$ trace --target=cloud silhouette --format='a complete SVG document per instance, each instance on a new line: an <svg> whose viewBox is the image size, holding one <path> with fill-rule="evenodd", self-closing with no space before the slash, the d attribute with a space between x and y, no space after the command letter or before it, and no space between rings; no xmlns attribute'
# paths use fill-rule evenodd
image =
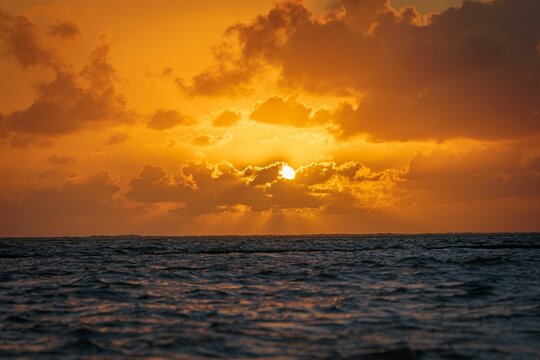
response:
<svg viewBox="0 0 540 360"><path fill-rule="evenodd" d="M262 102L257 103L250 115L251 119L257 122L269 124L299 127L307 127L322 124L329 119L329 112L325 110L317 111L303 104L294 98L290 98L286 99L278 96L274 96L269 98Z"/></svg>
<svg viewBox="0 0 540 360"><path fill-rule="evenodd" d="M43 35L37 26L24 16L14 16L0 9L0 40L2 47L6 48L6 53L14 57L20 65L26 68L37 65L51 65L56 62L56 58L51 49L44 45L43 40Z"/></svg>
<svg viewBox="0 0 540 360"><path fill-rule="evenodd" d="M4 233L22 234L46 234L51 231L64 234L69 231L85 231L89 233L95 232L95 224L106 222L112 214L117 213L113 197L121 188L107 172L100 172L79 181L66 181L62 186L31 190L27 191L21 200L12 200L0 199L0 222Z"/></svg>
<svg viewBox="0 0 540 360"><path fill-rule="evenodd" d="M540 174L524 164L524 155L522 150L516 147L491 145L482 149L475 149L457 153L443 150L439 150L426 154L418 154L411 160L407 174L403 176L403 181L399 184L399 188L404 190L409 194L414 194L432 204L452 202L466 202L490 199L540 197Z"/></svg>
<svg viewBox="0 0 540 360"><path fill-rule="evenodd" d="M185 164L178 175L169 174L164 169L154 166L146 166L137 177L131 180L127 196L134 201L144 203L182 203L185 215L196 215L226 211L243 206L253 211L280 211L285 209L326 208L338 208L335 203L345 198L349 207L368 205L357 198L361 191L366 199L370 191L380 191L383 187L389 194L398 173L376 173L360 163L351 162L340 164L329 162L311 164L297 169L295 181L286 180L278 175L284 163L277 162L262 166L248 166L239 171L230 162L221 162L216 164L198 163ZM377 190L372 186L376 183L381 183Z"/></svg>
<svg viewBox="0 0 540 360"><path fill-rule="evenodd" d="M232 134L228 133L221 135L198 135L191 139L191 143L196 146L203 147L218 145L223 144L227 142L232 138Z"/></svg>
<svg viewBox="0 0 540 360"><path fill-rule="evenodd" d="M125 97L117 92L115 86L116 71L111 64L109 43L102 41L90 55L88 62L80 72L76 72L72 66L64 62L45 42L43 32L34 24L24 16L12 16L0 9L0 42L7 50L7 54L15 58L27 72L30 68L39 66L51 69L55 77L49 81L41 81L36 84L34 101L25 109L0 116L3 142L14 147L26 147L47 142L42 138L72 133L85 128L130 121L131 114L127 111ZM58 23L63 25L59 31L67 31L68 23Z"/></svg>
<svg viewBox="0 0 540 360"><path fill-rule="evenodd" d="M70 165L75 163L76 159L73 157L65 155L52 155L47 159L51 164L56 165Z"/></svg>
<svg viewBox="0 0 540 360"><path fill-rule="evenodd" d="M195 122L195 120L188 116L183 115L174 110L167 110L159 109L150 116L148 120L147 126L152 129L157 130L167 130L173 128L177 126L186 125L193 125Z"/></svg>
<svg viewBox="0 0 540 360"><path fill-rule="evenodd" d="M110 136L104 143L106 145L114 145L126 142L129 138L130 138L128 134L120 132L116 132Z"/></svg>
<svg viewBox="0 0 540 360"><path fill-rule="evenodd" d="M250 22L233 25L226 33L238 43L239 51L228 56L218 56L218 64L213 70L196 76L189 91L204 95L223 94L246 86L267 67L278 68L280 76L279 85L287 89L298 89L315 94L346 95L358 98L355 104L343 103L329 122L337 138L344 138L364 134L382 140L445 139L463 137L489 140L521 137L540 130L540 57L537 49L540 36L540 2L533 0L500 0L488 2L465 1L462 6L422 19L413 8L393 9L387 1L350 1L341 0L321 18L313 16L303 4L295 2L281 2L266 14L260 15ZM220 91L207 91L200 83L209 84ZM243 76L231 76L239 71Z"/></svg>
<svg viewBox="0 0 540 360"><path fill-rule="evenodd" d="M216 117L212 120L212 124L217 127L230 127L234 125L239 122L241 118L240 114L234 111L228 110L221 113Z"/></svg>
<svg viewBox="0 0 540 360"><path fill-rule="evenodd" d="M73 39L77 37L81 34L79 27L74 23L68 20L58 20L56 24L51 25L49 28L49 34L56 37L63 39Z"/></svg>

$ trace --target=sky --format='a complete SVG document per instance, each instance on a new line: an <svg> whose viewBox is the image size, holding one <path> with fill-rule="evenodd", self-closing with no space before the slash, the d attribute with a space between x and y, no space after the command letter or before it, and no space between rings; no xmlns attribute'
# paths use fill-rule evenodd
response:
<svg viewBox="0 0 540 360"><path fill-rule="evenodd" d="M540 231L540 2L536 0L461 1L457 0L318 0L293 1L211 0L190 1L94 0L0 0L0 236L36 236L144 234L152 235L465 232ZM296 172L293 179L282 169L288 165Z"/></svg>

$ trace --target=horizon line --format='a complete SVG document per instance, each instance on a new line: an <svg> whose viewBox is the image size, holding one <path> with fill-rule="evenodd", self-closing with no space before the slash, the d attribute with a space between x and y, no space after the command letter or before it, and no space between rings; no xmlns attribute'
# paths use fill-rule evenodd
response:
<svg viewBox="0 0 540 360"><path fill-rule="evenodd" d="M279 234L274 234L270 233L266 234L196 234L170 235L133 234L106 235L104 234L82 235L70 235L34 236L30 235L12 236L6 236L0 235L0 240L11 239L57 239L61 238L68 239L99 238L120 238L127 237L150 238L201 238L208 237L219 238L232 237L236 238L243 237L284 237L288 238L297 237L366 237L375 236L373 237L389 236L416 236L439 235L502 235L515 234L540 235L540 231L508 231L492 232L472 231L454 232L451 231L447 232L405 232L401 233L395 232L363 233L331 233Z"/></svg>

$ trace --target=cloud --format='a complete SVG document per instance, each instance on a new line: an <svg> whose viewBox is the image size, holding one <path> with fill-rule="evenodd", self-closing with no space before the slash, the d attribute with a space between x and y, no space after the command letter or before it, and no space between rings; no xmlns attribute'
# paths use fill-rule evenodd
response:
<svg viewBox="0 0 540 360"><path fill-rule="evenodd" d="M65 155L52 155L47 159L51 164L56 165L70 165L75 163L76 159L73 157Z"/></svg>
<svg viewBox="0 0 540 360"><path fill-rule="evenodd" d="M290 98L286 99L275 95L260 103L256 104L250 115L251 119L261 123L299 127L306 127L320 124L327 120L329 114L326 110L316 111L306 106L294 98Z"/></svg>
<svg viewBox="0 0 540 360"><path fill-rule="evenodd" d="M240 54L236 54L235 47L230 44L223 44L215 48L214 55L218 61L215 66L193 77L190 84L186 84L183 80L177 78L177 85L189 95L218 96L236 96L242 94L248 94L252 92L252 80L265 69L266 62L279 59L281 48L286 37L303 21L308 21L310 14L301 4L293 2L280 2L265 16L259 16L249 25L238 23L228 28L225 34L230 37L234 37L240 47Z"/></svg>
<svg viewBox="0 0 540 360"><path fill-rule="evenodd" d="M240 69L242 68L225 70L225 65L220 67L200 73L191 79L192 85L186 85L183 79L177 78L175 82L179 89L189 95L194 96L204 95L205 96L232 96L245 95L254 91L248 85L254 75L251 73L254 71L248 68Z"/></svg>
<svg viewBox="0 0 540 360"><path fill-rule="evenodd" d="M5 145L11 148L25 149L40 148L48 147L53 145L52 141L48 138L40 136L31 135L27 134L15 133L9 131L3 134L0 134L0 145Z"/></svg>
<svg viewBox="0 0 540 360"><path fill-rule="evenodd" d="M280 76L279 85L287 90L298 89L316 94L355 96L356 104L344 103L329 122L336 137L343 138L364 134L380 140L446 139L460 137L490 140L516 138L540 131L540 63L537 48L540 37L540 3L535 0L501 0L489 2L464 2L461 7L449 9L424 20L411 7L396 11L385 1L356 1L342 0L322 17L315 17L299 2L281 2L266 14L260 15L250 22L233 25L226 33L238 43L239 50L226 57L218 55L215 70L197 75L190 90L205 95L213 94L195 85L201 76L222 94L246 86L267 67L278 69ZM243 76L230 76L239 71Z"/></svg>
<svg viewBox="0 0 540 360"><path fill-rule="evenodd" d="M228 133L221 135L214 136L216 135L199 135L193 138L192 137L191 143L196 146L205 147L209 146L222 145L226 143L231 140L232 136L232 134Z"/></svg>
<svg viewBox="0 0 540 360"><path fill-rule="evenodd" d="M540 196L540 174L529 165L525 167L523 151L518 148L492 145L481 149L475 149L464 152L453 152L446 150L439 150L426 154L418 154L411 160L408 171L400 184L399 188L429 204L456 202L470 202L480 200L507 198L532 198Z"/></svg>
<svg viewBox="0 0 540 360"><path fill-rule="evenodd" d="M0 223L6 234L65 233L91 233L97 228L120 228L125 232L135 225L139 229L157 229L165 219L171 232L180 224L188 226L189 231L197 231L197 227L190 226L192 220L203 227L210 218L225 222L234 215L248 219L275 218L295 214L310 218L311 229L330 231L471 231L534 229L540 188L540 172L530 166L536 161L525 160L523 152L516 147L499 144L472 148L466 152L440 148L429 153L416 154L407 168L374 171L360 162L316 162L297 167L295 181L288 181L278 175L284 162L276 162L261 166L253 165L240 169L225 161L216 163L184 163L175 174L156 166L146 166L124 188L106 172L83 177L79 175L59 186L30 190L19 200L0 200ZM41 177L59 179L65 176L54 170L42 173ZM254 230L268 231L268 226ZM276 231L282 231L284 227L278 226ZM233 227L230 231L242 231Z"/></svg>
<svg viewBox="0 0 540 360"><path fill-rule="evenodd" d="M150 128L156 130L166 130L182 125L193 125L195 122L195 120L188 116L183 115L174 110L165 110L162 109L158 110L150 116L147 125Z"/></svg>
<svg viewBox="0 0 540 360"><path fill-rule="evenodd" d="M58 20L56 24L51 25L49 28L49 35L63 39L73 39L81 35L79 27L74 23L68 20Z"/></svg>
<svg viewBox="0 0 540 360"><path fill-rule="evenodd" d="M198 146L208 146L214 143L214 140L212 136L206 135L201 135L194 137L191 141L192 144Z"/></svg>
<svg viewBox="0 0 540 360"><path fill-rule="evenodd" d="M48 169L44 171L39 175L40 180L41 179L56 178L58 178L62 176L58 171L52 169Z"/></svg>
<svg viewBox="0 0 540 360"><path fill-rule="evenodd" d="M77 232L95 233L96 225L110 220L112 214L116 212L113 196L120 190L120 186L115 182L107 172L100 172L89 176L79 181L68 181L59 187L50 187L42 189L30 190L25 194L23 198L17 201L0 200L0 220L4 234L46 234L53 230L56 235Z"/></svg>
<svg viewBox="0 0 540 360"><path fill-rule="evenodd" d="M214 165L200 164L187 164L182 167L180 175L176 177L166 173L163 169L150 166L145 167L139 176L131 181L131 188L128 194L133 200L143 202L174 202L184 204L183 213L187 215L197 215L227 211L233 211L240 206L246 206L253 211L276 210L294 207L306 208L319 206L319 201L307 193L307 188L290 182L286 183L277 179L282 163L276 163L261 167L249 167L242 171L237 170L229 163L223 162ZM253 179L265 174L272 174L267 183L263 184Z"/></svg>
<svg viewBox="0 0 540 360"><path fill-rule="evenodd" d="M170 67L164 67L162 71L162 76L164 77L168 77L173 75L174 71L174 69Z"/></svg>
<svg viewBox="0 0 540 360"><path fill-rule="evenodd" d="M115 90L116 71L111 64L110 44L102 40L90 55L88 62L80 72L76 72L72 65L65 63L50 46L46 45L45 36L39 28L24 16L14 17L0 10L0 42L7 50L7 54L15 58L26 71L33 67L39 66L51 69L55 77L51 80L37 82L35 89L35 97L31 105L25 109L2 115L0 121L4 132L3 143L13 146L32 146L47 142L46 138L75 132L85 128L128 121L131 115L126 109L126 102L124 97ZM73 26L66 22L59 22L57 31L65 31Z"/></svg>
<svg viewBox="0 0 540 360"><path fill-rule="evenodd" d="M114 145L126 142L129 138L130 138L128 134L120 132L116 132L110 136L104 143L106 145Z"/></svg>
<svg viewBox="0 0 540 360"><path fill-rule="evenodd" d="M115 69L110 65L110 44L102 43L91 53L89 63L84 67L80 74L75 73L67 67L57 68L55 77L53 81L38 83L36 90L37 94L35 100L26 110L16 111L6 116L4 120L9 130L17 133L46 136L53 136L71 133L87 127L122 122L127 120L128 115L125 109L125 98L117 93L114 84Z"/></svg>
<svg viewBox="0 0 540 360"><path fill-rule="evenodd" d="M384 188L388 196L395 180L393 175L376 174L362 164L352 162L341 164L330 162L309 165L297 169L297 180L289 181L278 175L284 163L277 162L262 166L249 166L241 170L236 169L230 162L221 162L216 164L198 163L185 164L177 176L167 173L164 169L153 166L146 166L137 177L131 180L127 196L134 201L144 203L176 203L182 205L182 212L187 215L196 215L236 210L240 208L246 208L254 212L265 211L279 212L288 209L320 209L331 212L338 208L336 202L346 199L348 209L365 207L369 207L366 200L371 191L379 191L383 188L373 188L375 183L385 183ZM386 194L377 194L382 199Z"/></svg>
<svg viewBox="0 0 540 360"><path fill-rule="evenodd" d="M240 114L234 111L228 110L221 113L216 117L212 120L212 124L217 127L230 127L234 125L239 122L241 118Z"/></svg>
<svg viewBox="0 0 540 360"><path fill-rule="evenodd" d="M0 9L0 43L5 49L7 54L14 57L19 63L24 68L37 65L50 65L57 61L55 56L51 50L43 44L42 34L36 25L32 23L29 19L24 16L14 16Z"/></svg>
<svg viewBox="0 0 540 360"><path fill-rule="evenodd" d="M366 34L373 29L374 23L382 16L387 15L392 16L394 12L387 0L366 0L362 1L354 0L342 0L340 1L335 1L331 9L339 14L330 14L333 16L339 16L344 23L353 30L362 34Z"/></svg>
<svg viewBox="0 0 540 360"><path fill-rule="evenodd" d="M540 173L540 157L536 157L532 159L531 159L528 165L528 169L535 171Z"/></svg>
<svg viewBox="0 0 540 360"><path fill-rule="evenodd" d="M307 185L314 185L326 183L333 178L339 178L350 181L361 180L365 180L366 174L371 174L371 170L366 166L358 162L352 161L341 163L340 165L333 162L324 162L312 163L308 165L300 167L297 172L296 181L300 182Z"/></svg>

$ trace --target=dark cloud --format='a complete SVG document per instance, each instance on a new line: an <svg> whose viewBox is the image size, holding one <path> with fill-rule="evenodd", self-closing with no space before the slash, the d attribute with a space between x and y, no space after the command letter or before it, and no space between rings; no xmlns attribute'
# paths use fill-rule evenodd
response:
<svg viewBox="0 0 540 360"><path fill-rule="evenodd" d="M78 182L68 181L61 186L29 191L18 201L0 200L0 221L4 234L44 234L54 232L57 236L74 231L78 233L95 233L97 224L101 224L110 220L110 215L116 212L113 196L120 190L120 186L113 181L107 172L100 172Z"/></svg>
<svg viewBox="0 0 540 360"><path fill-rule="evenodd" d="M56 63L56 58L52 51L43 44L42 36L40 31L37 26L24 16L13 16L0 8L0 44L3 51L12 56L25 68L37 65L50 65Z"/></svg>
<svg viewBox="0 0 540 360"><path fill-rule="evenodd" d="M239 44L241 49L240 54L236 54L232 46L225 44L215 49L214 54L219 61L214 67L195 76L191 80L191 84L186 84L181 79L177 79L178 86L189 95L220 96L236 96L240 94L248 94L252 92L252 81L264 68L266 62L278 63L282 52L282 48L286 39L302 22L309 21L310 14L301 4L294 2L280 2L265 16L259 16L249 25L239 23L232 26L226 31L226 35L235 38Z"/></svg>
<svg viewBox="0 0 540 360"><path fill-rule="evenodd" d="M192 125L196 122L193 118L181 114L176 111L172 110L164 110L160 109L150 116L148 120L147 126L152 129L157 130L166 130L182 125Z"/></svg>
<svg viewBox="0 0 540 360"><path fill-rule="evenodd" d="M540 174L540 157L536 157L532 159L531 159L529 163L528 164L528 168L533 171L539 172Z"/></svg>
<svg viewBox="0 0 540 360"><path fill-rule="evenodd" d="M174 69L170 67L165 67L162 72L162 76L167 77L172 76L174 72Z"/></svg>
<svg viewBox="0 0 540 360"><path fill-rule="evenodd" d="M131 181L127 196L135 201L145 203L182 203L185 214L194 215L226 211L240 207L246 207L252 211L280 211L286 209L325 209L330 212L339 207L336 202L347 198L348 208L360 207L363 201L356 199L359 191L366 198L371 191L381 191L372 187L374 183L385 183L384 188L389 192L394 181L394 177L375 173L362 164L351 162L339 165L331 162L308 165L297 169L297 180L291 181L282 178L279 173L284 163L278 162L264 166L249 166L242 170L238 170L227 161L215 164L188 164L183 166L178 176L173 175L158 167L146 166L137 177ZM351 196L356 201L350 202Z"/></svg>
<svg viewBox="0 0 540 360"><path fill-rule="evenodd" d="M193 138L192 138L191 142L193 145L202 147L218 145L228 141L233 136L230 134L225 134L223 135L199 135Z"/></svg>
<svg viewBox="0 0 540 360"><path fill-rule="evenodd" d="M178 78L175 81L180 90L191 96L205 95L206 96L235 96L248 94L254 91L249 85L254 75L254 71L251 66L243 68L228 69L229 67L223 65L199 74L195 76L191 79L192 83L186 86L184 79Z"/></svg>
<svg viewBox="0 0 540 360"><path fill-rule="evenodd" d="M342 0L323 17L317 19L299 2L281 2L269 12L249 22L234 25L227 32L239 43L240 51L235 56L219 57L215 72L206 72L196 77L190 91L206 95L214 94L195 85L201 76L222 94L244 87L268 65L280 70L280 85L289 89L300 89L319 94L344 94L357 97L357 104L344 103L333 115L333 133L340 139L364 133L381 140L443 139L465 137L490 140L520 137L540 130L540 57L537 49L540 38L540 2L533 0L499 0L488 2L465 1L462 6L430 16L425 23L411 7L396 11L384 0L355 1ZM243 76L230 76L239 71Z"/></svg>
<svg viewBox="0 0 540 360"><path fill-rule="evenodd" d="M51 25L49 28L49 34L56 37L63 39L73 39L77 37L81 34L79 27L74 23L68 20L58 20L56 24Z"/></svg>
<svg viewBox="0 0 540 360"><path fill-rule="evenodd" d="M48 169L44 171L39 175L40 180L41 179L56 178L58 178L62 177L62 174L57 171L53 169Z"/></svg>
<svg viewBox="0 0 540 360"><path fill-rule="evenodd" d="M6 48L7 54L13 56L22 67L43 66L51 69L54 74L53 80L37 82L35 100L28 108L8 114L4 114L0 119L4 133L2 142L14 147L31 146L48 141L47 137L71 133L85 128L128 121L131 116L126 109L125 98L115 90L116 71L111 64L109 43L101 42L90 55L88 62L80 72L76 72L72 66L67 64L46 45L39 28L23 16L14 17L0 10L0 39L2 47ZM64 22L59 22L58 32L71 26Z"/></svg>
<svg viewBox="0 0 540 360"><path fill-rule="evenodd" d="M285 99L278 96L268 98L268 99L255 105L253 110L250 115L251 119L261 123L299 127L307 127L323 123L329 119L329 114L326 110L316 111L303 104L294 98Z"/></svg>
<svg viewBox="0 0 540 360"><path fill-rule="evenodd" d="M50 138L45 137L19 133L14 133L9 131L3 134L0 134L0 144L12 148L24 149L41 148L48 147L54 144L53 143Z"/></svg>
<svg viewBox="0 0 540 360"><path fill-rule="evenodd" d="M183 167L180 175L176 177L166 173L163 169L149 166L145 167L138 178L132 180L128 196L138 202L173 202L184 203L184 214L195 215L219 212L232 209L241 205L247 206L253 211L261 211L275 209L283 209L293 207L306 208L319 206L319 201L308 194L305 186L278 180L278 174L281 167L281 163L272 164L265 167L249 167L244 172L236 170L231 164L224 162L212 166L203 164L188 164ZM252 180L265 173L273 174L266 184L261 184Z"/></svg>
<svg viewBox="0 0 540 360"><path fill-rule="evenodd" d="M70 165L75 163L76 159L73 157L65 155L52 155L47 159L51 164L56 165Z"/></svg>
<svg viewBox="0 0 540 360"><path fill-rule="evenodd" d="M71 133L86 127L127 121L128 115L125 109L125 98L117 93L114 84L115 69L110 65L110 44L102 43L91 53L90 60L79 75L68 68L57 68L55 79L49 82L42 82L37 85L35 101L26 109L14 112L6 116L4 120L10 130L17 133L34 135L51 136Z"/></svg>
<svg viewBox="0 0 540 360"><path fill-rule="evenodd" d="M522 151L516 148L491 146L486 148L457 153L448 151L440 150L427 154L418 154L411 160L408 171L399 186L400 190L405 190L409 195L414 194L431 204L451 202L469 202L473 201L503 198L517 198L540 197L540 174L524 164Z"/></svg>
<svg viewBox="0 0 540 360"><path fill-rule="evenodd" d="M367 174L374 175L368 167L358 162L352 161L341 163L340 165L333 162L323 162L313 163L299 168L295 179L299 182L310 186L312 185L323 184L334 178L344 181L362 181L368 179Z"/></svg>
<svg viewBox="0 0 540 360"><path fill-rule="evenodd" d="M192 144L198 146L208 146L214 143L214 138L208 135L200 135L195 137L191 140L191 142Z"/></svg>
<svg viewBox="0 0 540 360"><path fill-rule="evenodd" d="M217 127L230 127L234 125L239 122L241 118L240 114L234 111L228 110L223 112L216 117L212 120L212 124Z"/></svg>
<svg viewBox="0 0 540 360"><path fill-rule="evenodd" d="M130 138L128 134L120 132L117 132L113 134L103 143L106 145L114 145L126 142L129 138Z"/></svg>
<svg viewBox="0 0 540 360"><path fill-rule="evenodd" d="M364 0L360 1L356 0L341 0L339 1L335 1L331 8L335 13L330 15L334 17L340 17L351 29L359 32L365 34L372 30L377 19L386 14L392 16L393 12L387 0Z"/></svg>

